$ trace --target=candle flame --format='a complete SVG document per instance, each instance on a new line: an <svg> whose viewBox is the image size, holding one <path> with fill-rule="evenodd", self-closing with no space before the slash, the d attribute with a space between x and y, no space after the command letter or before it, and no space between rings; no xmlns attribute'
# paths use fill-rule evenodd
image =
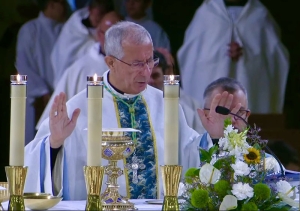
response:
<svg viewBox="0 0 300 211"><path fill-rule="evenodd" d="M95 73L93 77L94 82L98 81L97 80L97 74Z"/></svg>
<svg viewBox="0 0 300 211"><path fill-rule="evenodd" d="M19 74L17 76L17 82L20 82L21 80L21 78Z"/></svg>
<svg viewBox="0 0 300 211"><path fill-rule="evenodd" d="M174 75L170 75L170 80L173 81L174 81Z"/></svg>

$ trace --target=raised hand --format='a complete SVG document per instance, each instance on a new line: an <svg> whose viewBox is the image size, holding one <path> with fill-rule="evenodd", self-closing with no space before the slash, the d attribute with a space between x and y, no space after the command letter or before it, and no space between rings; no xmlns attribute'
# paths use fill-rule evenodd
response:
<svg viewBox="0 0 300 211"><path fill-rule="evenodd" d="M228 115L222 115L215 112L216 107L219 105L219 106L223 106L230 109L232 104L233 99L233 95L228 93L229 92L225 91L221 94L217 94L213 99L208 114L205 114L205 113L204 109L197 109L200 118L204 127L209 134L211 138L215 138L217 139L223 136L224 126L224 121L227 117L231 117ZM242 105L239 103L230 111L233 113L237 113Z"/></svg>
<svg viewBox="0 0 300 211"><path fill-rule="evenodd" d="M69 119L66 106L66 97L65 93L61 93L55 97L54 102L52 105L49 115L49 120L50 132L51 134L49 138L50 140L50 146L53 148L58 148L63 144L65 139L72 133L76 125L77 119L80 113L80 109L75 109L72 115L72 119Z"/></svg>

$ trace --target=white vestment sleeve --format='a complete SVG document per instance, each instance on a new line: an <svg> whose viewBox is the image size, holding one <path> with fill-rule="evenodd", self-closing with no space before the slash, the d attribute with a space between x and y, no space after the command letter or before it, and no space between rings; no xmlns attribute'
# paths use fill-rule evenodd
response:
<svg viewBox="0 0 300 211"><path fill-rule="evenodd" d="M188 126L181 106L179 106L179 129L180 127L179 133L180 131L179 138L179 150L180 148L179 155L179 159L180 165L184 166L183 167L182 172L182 176L184 175L188 168L193 167L199 167L200 165L199 150L199 146L202 135L199 135L198 133ZM195 111L195 115L197 115L196 113Z"/></svg>
<svg viewBox="0 0 300 211"><path fill-rule="evenodd" d="M42 186L44 186L43 192L53 194L52 188L51 167L50 147L48 130L47 127L48 126L47 119L42 125L36 136L34 140L29 143L25 148L25 164L28 168L27 173L25 185L24 192L42 192ZM63 162L61 165L61 178L63 171Z"/></svg>

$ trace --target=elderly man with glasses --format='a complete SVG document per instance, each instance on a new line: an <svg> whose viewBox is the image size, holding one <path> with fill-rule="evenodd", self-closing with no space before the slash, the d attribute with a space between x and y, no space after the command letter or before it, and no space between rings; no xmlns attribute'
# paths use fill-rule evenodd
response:
<svg viewBox="0 0 300 211"><path fill-rule="evenodd" d="M161 174L159 166L164 164L164 129L163 92L148 85L153 67L158 64L158 60L153 55L153 45L151 37L147 30L140 25L125 21L116 24L106 31L104 47L106 55L105 60L109 70L103 74L104 89L102 124L104 128L134 128L142 131L133 138L137 148L133 155L123 161L118 162L119 167L123 168L126 163L132 164L133 156L136 156L144 168L138 168L136 173L129 169L125 170L124 177L119 178L120 193L124 196L134 199L146 198L151 199L161 197L162 191L162 185ZM86 89L67 101L64 93L59 94L55 99L50 111L49 116L42 124L35 138L25 149L25 165L29 166L25 190L27 192L49 192L55 194L62 192L65 200L82 200L86 198L86 191L83 168L87 161L87 110ZM183 173L190 167L200 166L198 147L202 137L187 125L182 109L179 106L179 164L183 166ZM207 129L211 134L215 134L221 121L221 115L212 114ZM223 102L229 109L233 96L227 93L215 97L213 104L216 106ZM239 105L231 111L235 113L240 109ZM107 161L103 159L102 164L106 165ZM137 178L133 177L137 172Z"/></svg>

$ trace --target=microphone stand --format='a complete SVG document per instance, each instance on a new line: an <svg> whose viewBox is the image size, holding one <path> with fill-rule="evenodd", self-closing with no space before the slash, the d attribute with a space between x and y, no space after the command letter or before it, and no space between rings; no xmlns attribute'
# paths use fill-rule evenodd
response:
<svg viewBox="0 0 300 211"><path fill-rule="evenodd" d="M250 129L252 129L251 125L243 118L240 116L231 112L228 108L221 106L217 106L215 110L216 112L216 113L224 115L229 115L229 114L234 116L238 118L244 122ZM265 147L276 160L279 164L281 173L281 176L284 180L285 176L285 173L283 169L283 167L280 161L273 151L266 145L265 146Z"/></svg>

